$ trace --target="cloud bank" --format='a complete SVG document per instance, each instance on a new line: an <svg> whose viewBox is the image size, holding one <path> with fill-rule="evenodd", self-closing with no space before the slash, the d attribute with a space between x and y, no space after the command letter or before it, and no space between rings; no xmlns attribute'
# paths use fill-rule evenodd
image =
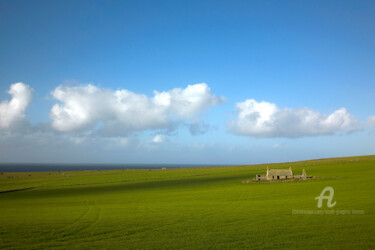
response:
<svg viewBox="0 0 375 250"><path fill-rule="evenodd" d="M0 103L0 129L12 129L18 127L24 120L25 116L25 112L27 108L31 101L33 93L33 89L29 86L21 82L15 83L11 85L8 92L13 98L9 101L4 101Z"/></svg>
<svg viewBox="0 0 375 250"><path fill-rule="evenodd" d="M249 136L257 138L278 137L282 137L295 138L305 136L312 136L333 134L337 132L350 132L359 128L359 122L355 120L351 114L344 108L339 109L328 115L323 114L308 108L279 108L275 104L267 102L258 102L252 98L236 104L236 111L238 115L237 119L228 124L229 130L235 134Z"/></svg>
<svg viewBox="0 0 375 250"><path fill-rule="evenodd" d="M81 86L71 87L58 86L52 93L52 96L62 103L54 104L51 110L50 116L53 128L59 131L64 132L81 131L94 128L100 121L102 124L102 131L111 135L128 133L151 129L164 129L172 127L174 123L177 123L185 119L190 119L200 114L209 108L220 104L225 101L224 97L219 97L213 94L206 83L199 83L201 84L189 85L185 89L178 88L162 92L154 91L154 97L148 97L142 94L138 94L125 89L113 91L108 89L102 89L90 84Z"/></svg>
<svg viewBox="0 0 375 250"><path fill-rule="evenodd" d="M367 125L371 127L375 127L375 115L371 116L369 116L367 121Z"/></svg>
<svg viewBox="0 0 375 250"><path fill-rule="evenodd" d="M202 135L217 128L205 123L199 115L208 109L223 102L225 98L214 95L205 83L197 84L162 92L155 91L151 97L126 90L113 90L100 88L90 84L70 87L59 86L52 91L52 95L57 101L50 111L52 123L28 125L25 113L32 99L33 89L24 83L16 83L11 85L8 92L11 96L10 100L0 101L0 157L3 162L80 162L84 163L93 162L151 162L172 162L186 161L190 163L205 163L225 162L229 159L243 159L237 162L243 164L261 155L279 154L280 159L285 160L284 150L298 150L300 146L287 148L282 142L269 141L271 152L256 141L247 145L238 145L230 141L226 142L219 138L204 142L205 138L195 138L190 142L181 143L166 135L175 135L177 126L187 128L192 135ZM375 116L369 116L367 122L359 123L344 108L337 110L331 114L322 114L308 108L280 108L270 102L260 102L250 99L236 105L238 117L228 125L230 131L237 134L259 138L268 137L296 137L332 134L336 132L349 132L361 128L375 126ZM329 151L336 155L339 149L344 154L356 154L370 154L373 147L373 140L360 140L354 141L349 137L344 141L343 137L335 137L335 141L328 138L323 139L321 152ZM311 155L317 148L309 150L308 158L315 158ZM372 132L361 136L372 136ZM134 133L142 130L155 130Z"/></svg>

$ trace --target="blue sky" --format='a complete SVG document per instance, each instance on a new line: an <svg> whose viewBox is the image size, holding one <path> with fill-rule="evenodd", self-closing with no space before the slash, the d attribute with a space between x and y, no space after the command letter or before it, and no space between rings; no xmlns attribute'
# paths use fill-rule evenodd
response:
<svg viewBox="0 0 375 250"><path fill-rule="evenodd" d="M241 164L299 160L315 158L354 155L374 154L375 144L375 32L373 28L375 5L373 1L7 1L1 0L0 6L0 162L80 162L121 163L186 163ZM166 107L155 101L155 90L166 94L171 101ZM12 87L17 95L7 94ZM122 96L127 91L134 97ZM15 109L14 102L23 104Z"/></svg>

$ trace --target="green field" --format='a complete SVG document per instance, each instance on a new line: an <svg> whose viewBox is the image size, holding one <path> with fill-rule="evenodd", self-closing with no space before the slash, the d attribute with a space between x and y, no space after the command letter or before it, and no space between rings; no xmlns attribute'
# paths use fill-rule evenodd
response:
<svg viewBox="0 0 375 250"><path fill-rule="evenodd" d="M65 248L81 248L173 249L177 248L196 249L276 248L341 249L375 248L375 156L328 159L290 163L244 166L157 170L125 170L13 173L1 173L0 178L0 248ZM317 178L311 180L288 182L243 183L244 181L254 178L256 174L264 174L267 166L271 168L287 168L291 165L295 174L301 174L303 167L308 174ZM336 206L328 209L324 201L324 207L319 209L315 199L327 185L335 189L334 199ZM336 214L292 214L295 210L308 211L334 212ZM31 189L8 192L2 192L25 188Z"/></svg>

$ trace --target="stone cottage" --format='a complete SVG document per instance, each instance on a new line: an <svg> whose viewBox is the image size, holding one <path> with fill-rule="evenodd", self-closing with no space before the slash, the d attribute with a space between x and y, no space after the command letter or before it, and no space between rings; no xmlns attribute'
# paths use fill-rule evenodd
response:
<svg viewBox="0 0 375 250"><path fill-rule="evenodd" d="M294 173L292 171L291 167L288 169L269 169L267 166L267 171L266 175L256 175L256 180L259 181L268 181L279 180L298 179L305 179L307 178L306 173L304 168L301 175L294 175Z"/></svg>

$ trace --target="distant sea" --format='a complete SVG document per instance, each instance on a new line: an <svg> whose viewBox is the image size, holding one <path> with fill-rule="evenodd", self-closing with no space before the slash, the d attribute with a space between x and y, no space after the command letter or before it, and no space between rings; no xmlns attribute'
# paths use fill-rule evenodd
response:
<svg viewBox="0 0 375 250"><path fill-rule="evenodd" d="M0 172L31 172L54 171L65 171L88 170L105 170L128 169L160 169L165 168L169 169L180 168L206 167L213 166L217 166L219 165L196 164L55 164L39 163L41 164L33 163L0 163Z"/></svg>

